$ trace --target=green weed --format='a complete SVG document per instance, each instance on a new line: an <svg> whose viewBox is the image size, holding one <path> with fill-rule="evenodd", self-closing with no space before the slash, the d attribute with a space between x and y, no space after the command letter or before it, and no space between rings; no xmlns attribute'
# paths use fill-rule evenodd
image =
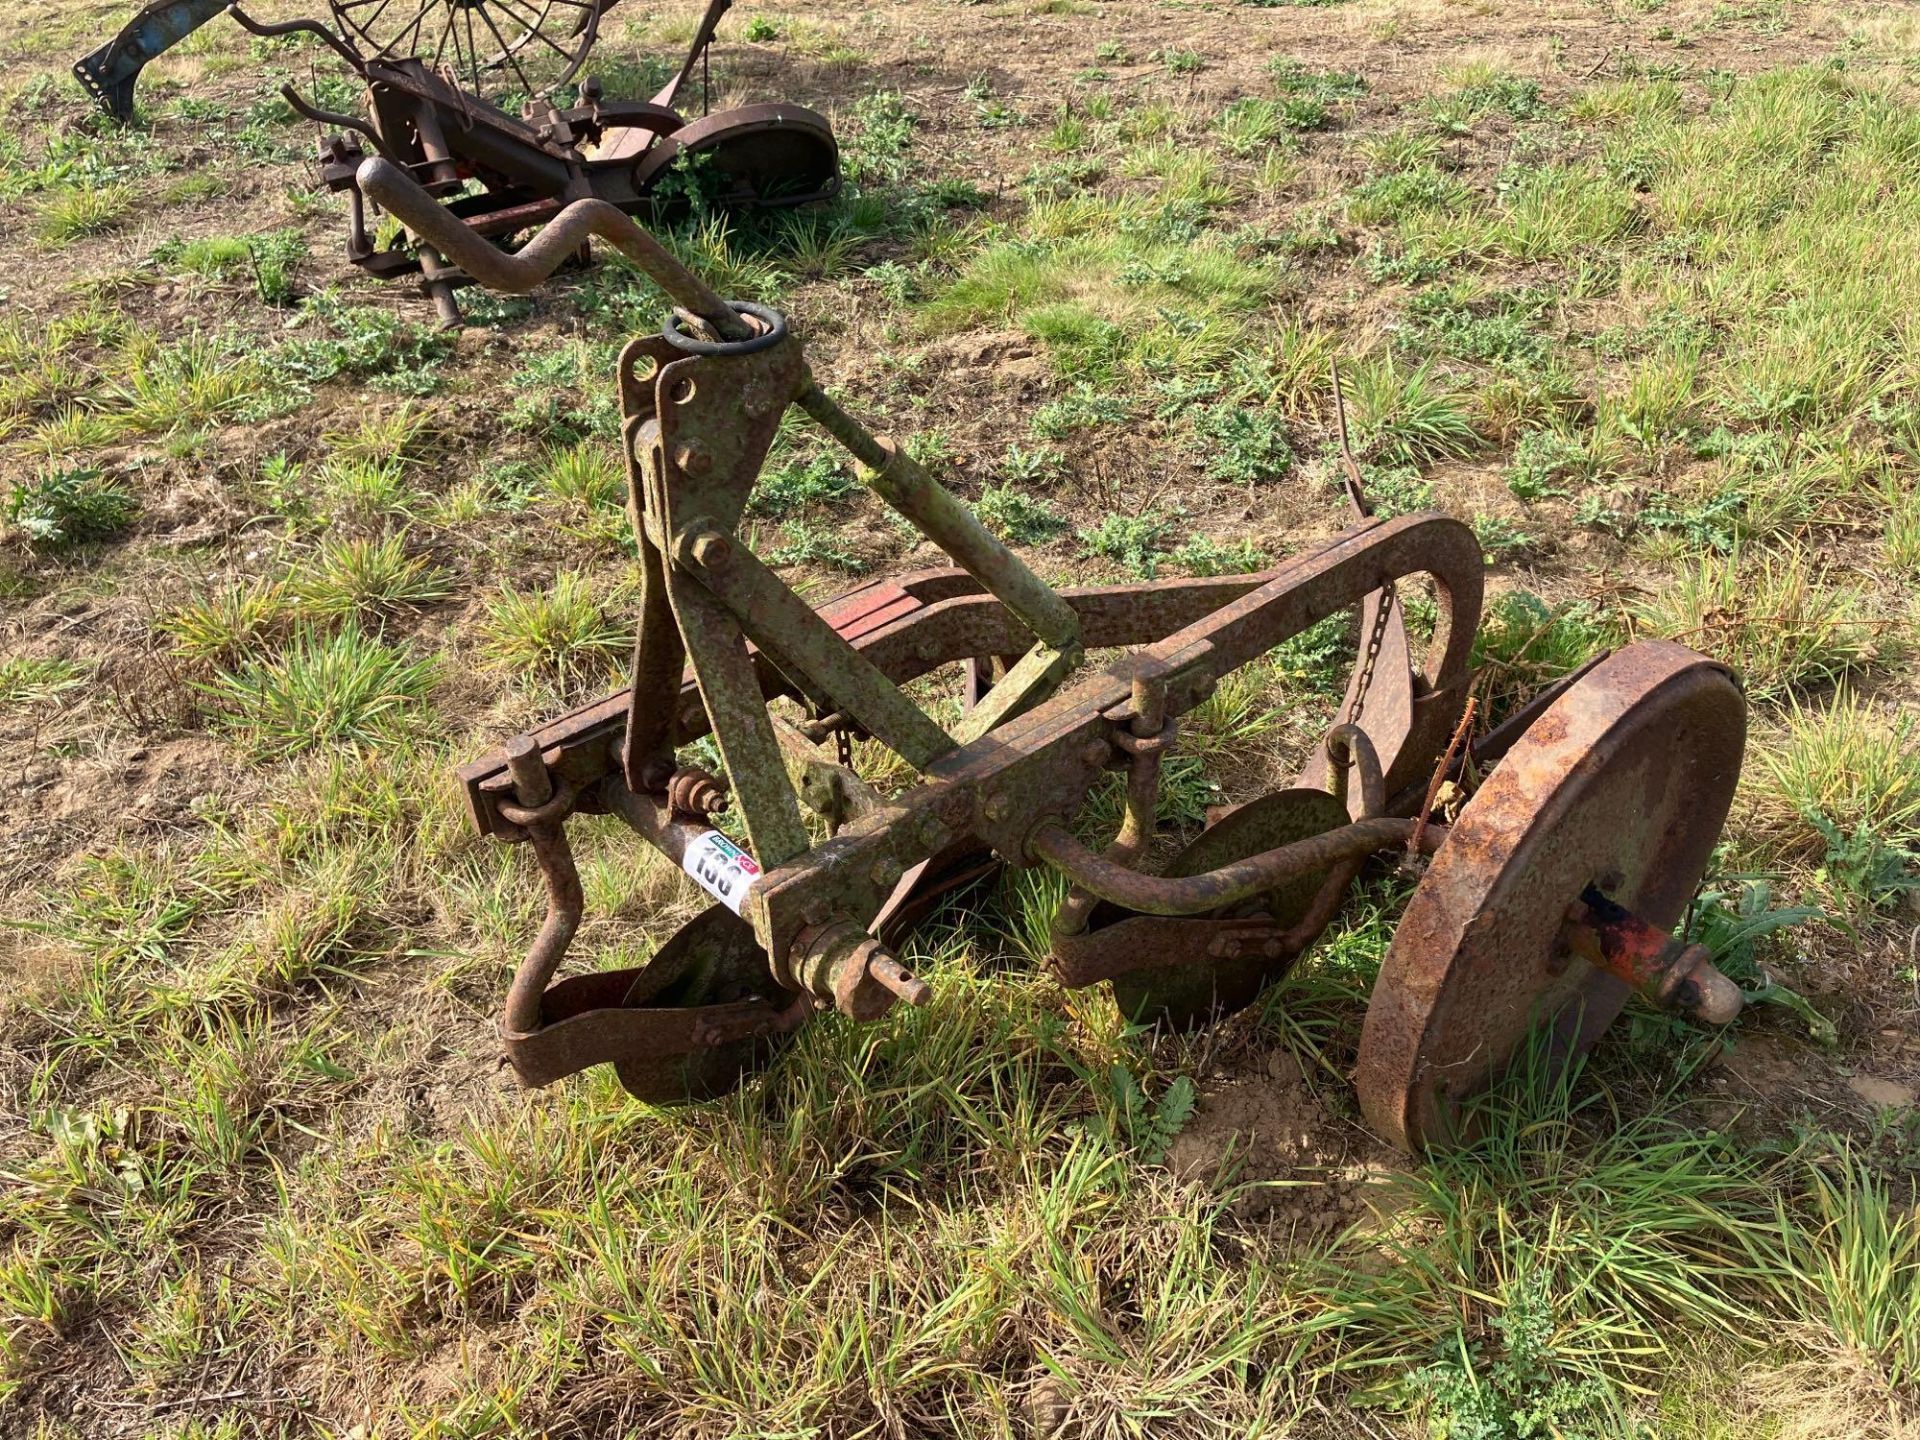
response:
<svg viewBox="0 0 1920 1440"><path fill-rule="evenodd" d="M1516 590L1499 594L1491 600L1474 639L1473 662L1479 710L1477 724L1490 729L1555 680L1577 668L1612 642L1612 630L1593 606L1581 604L1554 606L1528 592Z"/></svg>
<svg viewBox="0 0 1920 1440"><path fill-rule="evenodd" d="M84 685L85 671L81 666L65 658L16 656L0 661L0 707L23 708L43 704Z"/></svg>
<svg viewBox="0 0 1920 1440"><path fill-rule="evenodd" d="M195 333L174 344L141 348L122 380L109 388L112 421L137 434L161 434L240 419L258 408L268 385L267 375L250 356L235 353L213 338Z"/></svg>
<svg viewBox="0 0 1920 1440"><path fill-rule="evenodd" d="M1538 82L1480 62L1457 67L1448 74L1451 90L1429 103L1428 109L1436 129L1453 134L1470 134L1475 123L1495 115L1518 121L1536 120L1546 113Z"/></svg>
<svg viewBox="0 0 1920 1440"><path fill-rule="evenodd" d="M251 279L257 296L268 305L286 306L295 298L294 272L307 253L304 239L298 229L287 229L263 235L211 237L189 241L174 238L157 247L152 254L152 263L224 281L244 276Z"/></svg>
<svg viewBox="0 0 1920 1440"><path fill-rule="evenodd" d="M1108 513L1097 526L1077 532L1084 554L1115 562L1134 578L1151 579L1157 575L1159 562L1168 548L1166 544L1174 521L1154 511L1133 514Z"/></svg>
<svg viewBox="0 0 1920 1440"><path fill-rule="evenodd" d="M8 488L0 514L9 529L37 548L55 551L74 545L111 539L127 530L139 510L136 497L123 481L92 467L62 469L44 468L29 479L16 481Z"/></svg>
<svg viewBox="0 0 1920 1440"><path fill-rule="evenodd" d="M1469 454L1481 444L1464 394L1426 360L1408 370L1390 353L1363 359L1342 373L1355 446L1369 455L1391 463L1419 464Z"/></svg>
<svg viewBox="0 0 1920 1440"><path fill-rule="evenodd" d="M796 518L784 524L784 543L769 553L768 560L775 565L817 565L849 574L863 574L868 565L845 542L837 531Z"/></svg>
<svg viewBox="0 0 1920 1440"><path fill-rule="evenodd" d="M256 652L278 635L288 617L288 599L284 585L277 582L231 580L214 586L160 619L158 629L171 638L175 653L187 659L217 667L228 667L242 657Z"/></svg>
<svg viewBox="0 0 1920 1440"><path fill-rule="evenodd" d="M330 538L295 569L289 589L298 609L307 614L332 619L354 616L376 621L404 606L417 606L444 598L452 589L449 574L422 557L408 555L403 535L395 533L373 538L358 537Z"/></svg>
<svg viewBox="0 0 1920 1440"><path fill-rule="evenodd" d="M580 572L562 571L547 590L522 590L509 585L489 601L479 633L480 654L490 668L557 682L563 689L610 676L630 655L632 634L601 608Z"/></svg>
<svg viewBox="0 0 1920 1440"><path fill-rule="evenodd" d="M1913 716L1873 705L1851 690L1845 690L1819 707L1792 700L1783 714L1780 731L1760 745L1746 794L1751 810L1750 831L1766 838L1768 853L1807 862L1817 859L1828 839L1811 821L1818 816L1830 829L1849 835L1865 833L1892 847L1920 842L1920 725Z"/></svg>
<svg viewBox="0 0 1920 1440"><path fill-rule="evenodd" d="M1276 419L1267 411L1232 402L1199 408L1195 415L1195 429L1204 457L1204 470L1208 478L1225 483L1250 485L1276 482L1291 470L1295 455Z"/></svg>
<svg viewBox="0 0 1920 1440"><path fill-rule="evenodd" d="M791 458L763 472L749 500L749 512L779 518L819 505L842 501L859 492L861 487L837 456L823 452L804 458Z"/></svg>
<svg viewBox="0 0 1920 1440"><path fill-rule="evenodd" d="M1632 608L1635 620L1650 632L1672 638L1721 659L1742 673L1749 697L1778 700L1793 691L1835 682L1898 651L1898 642L1873 615L1865 588L1855 583L1818 577L1808 556L1799 550L1753 554L1737 550L1724 555L1706 555Z"/></svg>
<svg viewBox="0 0 1920 1440"><path fill-rule="evenodd" d="M1070 524L1045 502L1012 485L985 487L972 507L987 525L1004 539L1017 544L1039 544L1056 537L1070 528Z"/></svg>
<svg viewBox="0 0 1920 1440"><path fill-rule="evenodd" d="M1266 567L1266 559L1259 546L1252 540L1243 538L1227 545L1208 536L1195 536L1170 552L1168 561L1186 574L1198 577L1259 572Z"/></svg>
<svg viewBox="0 0 1920 1440"><path fill-rule="evenodd" d="M60 247L79 239L111 231L123 225L133 210L135 199L134 187L123 184L89 185L83 184L56 190L39 204L37 216L37 231L42 241L51 246Z"/></svg>
<svg viewBox="0 0 1920 1440"><path fill-rule="evenodd" d="M332 294L324 293L308 297L299 308L303 328L320 329L324 334L285 341L275 359L292 377L316 384L344 377L362 379L377 388L417 396L431 393L438 387L437 366L451 351L453 340L443 332L405 320L389 311L347 304Z"/></svg>
<svg viewBox="0 0 1920 1440"><path fill-rule="evenodd" d="M200 687L210 702L214 723L236 734L258 757L278 758L329 745L350 744L379 745L406 735L421 723L436 664L386 644L350 622L328 632L299 629L279 655L247 661L239 671L221 672Z"/></svg>

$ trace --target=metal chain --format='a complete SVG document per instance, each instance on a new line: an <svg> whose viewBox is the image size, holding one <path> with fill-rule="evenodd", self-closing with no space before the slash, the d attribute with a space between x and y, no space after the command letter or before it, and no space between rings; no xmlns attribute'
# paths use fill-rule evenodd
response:
<svg viewBox="0 0 1920 1440"><path fill-rule="evenodd" d="M1335 408L1338 445L1344 471L1344 483L1350 508L1356 520L1365 520L1373 515L1375 509L1365 493L1363 478L1351 446L1337 357L1330 361L1330 379ZM1352 699L1343 723L1358 726L1361 717L1396 597L1395 585L1391 581L1379 590L1381 601L1362 657Z"/></svg>
<svg viewBox="0 0 1920 1440"><path fill-rule="evenodd" d="M1382 648L1389 618L1396 601L1396 590L1391 582L1380 590L1381 600L1362 658L1354 693L1343 722L1350 725L1358 725L1373 678L1377 660Z"/></svg>

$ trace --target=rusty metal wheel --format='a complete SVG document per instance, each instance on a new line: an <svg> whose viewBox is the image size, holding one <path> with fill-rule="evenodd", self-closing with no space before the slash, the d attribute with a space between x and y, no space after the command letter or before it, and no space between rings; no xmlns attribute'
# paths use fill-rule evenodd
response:
<svg viewBox="0 0 1920 1440"><path fill-rule="evenodd" d="M1136 914L1105 902L1095 908L1082 935L1055 937L1056 964L1068 958L1151 957L1152 963L1112 975L1109 984L1120 1011L1135 1023L1190 1030L1250 1005L1264 987L1285 973L1300 952L1268 953L1267 941L1302 920L1325 879L1325 871L1314 871L1291 879L1252 901L1203 916L1175 917ZM1171 877L1198 874L1344 825L1349 818L1342 804L1325 790L1291 787L1234 809L1178 853L1163 873Z"/></svg>
<svg viewBox="0 0 1920 1440"><path fill-rule="evenodd" d="M1615 1019L1627 998L1626 986L1572 954L1563 935L1569 909L1590 884L1663 930L1675 926L1703 876L1733 797L1744 749L1746 704L1727 668L1670 642L1644 642L1609 656L1566 692L1529 728L1468 803L1409 904L1380 972L1365 1021L1355 1082L1364 1112L1377 1131L1411 1150L1459 1138L1458 1104L1497 1076L1538 1026L1550 1025L1557 1055L1581 1055Z"/></svg>
<svg viewBox="0 0 1920 1440"><path fill-rule="evenodd" d="M646 194L684 159L699 164L699 175L688 183L703 189L712 203L780 208L800 205L831 196L841 185L837 145L828 120L803 106L769 102L720 111L696 120L656 142L635 170L634 189Z"/></svg>
<svg viewBox="0 0 1920 1440"><path fill-rule="evenodd" d="M485 77L493 75L531 97L564 85L580 68L594 44L604 0L328 0L335 24L341 36L367 59L397 60L417 58L434 70L449 69L456 82L477 96L490 93Z"/></svg>

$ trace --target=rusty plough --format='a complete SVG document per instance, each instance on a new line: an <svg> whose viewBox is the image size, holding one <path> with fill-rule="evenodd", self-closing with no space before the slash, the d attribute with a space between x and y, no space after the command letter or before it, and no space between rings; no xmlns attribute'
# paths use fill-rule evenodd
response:
<svg viewBox="0 0 1920 1440"><path fill-rule="evenodd" d="M1708 1022L1732 1018L1743 998L1705 954L1670 934L1699 882L1732 797L1744 746L1744 697L1727 669L1671 643L1642 643L1600 658L1467 747L1462 744L1484 559L1470 528L1440 513L1371 519L1265 573L1055 591L1041 581L902 448L865 430L817 385L783 316L765 307L723 301L626 216L591 201L572 207L515 257L480 242L392 164L367 161L357 183L487 286L523 291L593 232L650 274L677 304L661 332L631 341L618 365L626 457L643 574L631 687L512 740L460 771L473 822L483 834L530 845L548 885L549 915L509 991L501 1026L508 1059L534 1085L604 1062L636 1096L665 1104L734 1088L817 1010L869 1021L932 992L900 957L902 937L938 897L997 864L1055 867L1071 885L1053 923L1052 969L1066 986L1104 984L1138 1021L1189 1026L1244 1006L1313 945L1369 857L1399 851L1425 870L1385 959L1364 1025L1356 1078L1364 1110L1379 1132L1412 1147L1444 1139L1457 1101L1488 1080L1539 1025L1569 1054L1592 1044L1634 991ZM1157 874L1145 868L1164 764L1189 716L1226 676L1327 616L1359 606L1363 641L1338 722L1295 783L1221 815ZM871 488L960 567L873 582L815 610L789 590L745 544L738 527L781 418L796 406L865 466ZM582 811L619 816L716 901L639 968L555 978L583 912L565 822ZM1104 849L1077 839L1074 824L1108 771L1125 772L1124 819ZM902 687L948 666L964 668L969 705L957 724L939 725ZM880 793L850 763L853 736L891 749L917 776L899 793ZM1423 576L1438 604L1425 654L1411 658L1400 596ZM1487 772L1449 825L1431 813L1437 787ZM703 735L718 748L725 780L688 763L683 751ZM738 839L713 824L730 805L741 823Z"/></svg>
<svg viewBox="0 0 1920 1440"><path fill-rule="evenodd" d="M558 216L568 204L591 197L627 211L648 209L678 176L713 204L731 207L792 207L830 196L840 187L839 150L825 117L790 103L757 104L705 113L706 69L715 31L733 0L709 0L676 73L650 100L609 99L591 74L580 79L573 104L559 105L553 97L583 70L610 0L328 0L331 25L305 19L267 25L225 0L153 0L109 44L78 61L74 71L104 109L125 119L131 115L133 85L142 65L223 10L255 36L311 36L340 56L365 86L367 117L320 109L288 84L281 95L299 115L335 131L320 143L319 179L349 201L348 259L380 279L416 275L445 326L460 322L456 290L470 279L442 248L405 234L379 244L355 174L370 152L405 170L475 237L503 247ZM702 76L703 114L690 120L675 107L697 70ZM520 115L510 114L486 97L502 84L524 98Z"/></svg>

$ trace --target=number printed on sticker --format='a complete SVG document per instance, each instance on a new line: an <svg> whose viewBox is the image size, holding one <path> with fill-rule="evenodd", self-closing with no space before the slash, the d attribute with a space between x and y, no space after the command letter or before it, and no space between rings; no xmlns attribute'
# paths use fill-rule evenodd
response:
<svg viewBox="0 0 1920 1440"><path fill-rule="evenodd" d="M750 887L762 872L752 856L719 831L708 831L690 843L683 854L682 867L701 887L736 913L740 913Z"/></svg>

